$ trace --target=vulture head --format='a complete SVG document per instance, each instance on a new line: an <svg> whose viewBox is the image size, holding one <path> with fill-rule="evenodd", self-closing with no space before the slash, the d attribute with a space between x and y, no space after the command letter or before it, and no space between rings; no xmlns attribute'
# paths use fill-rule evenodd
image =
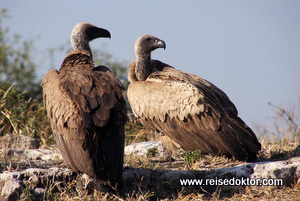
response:
<svg viewBox="0 0 300 201"><path fill-rule="evenodd" d="M150 35L144 35L137 39L137 40L135 44L135 48L134 48L136 56L150 56L151 52L156 49L159 48L166 48L166 45L164 41L159 39L154 36Z"/></svg>
<svg viewBox="0 0 300 201"><path fill-rule="evenodd" d="M150 35L144 35L139 38L136 41L134 49L136 57L136 62L137 64L134 70L136 79L140 81L144 81L148 77L151 72L151 64L150 66L151 58L151 52L156 49L159 48L166 48L166 45L164 41L159 39L154 36Z"/></svg>
<svg viewBox="0 0 300 201"><path fill-rule="evenodd" d="M77 51L83 52L89 55L90 56L92 56L91 50L89 46L89 42L94 39L100 37L111 38L111 35L109 31L105 29L97 27L93 25L86 22L80 22L82 23L78 23L73 29L71 35L71 43L73 47L74 50Z"/></svg>

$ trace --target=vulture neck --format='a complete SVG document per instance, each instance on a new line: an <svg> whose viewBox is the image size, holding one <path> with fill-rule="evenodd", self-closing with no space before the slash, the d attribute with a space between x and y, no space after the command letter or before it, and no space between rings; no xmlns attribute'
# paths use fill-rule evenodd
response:
<svg viewBox="0 0 300 201"><path fill-rule="evenodd" d="M147 55L140 55L136 57L136 65L135 70L136 78L140 81L145 81L150 74L151 72L150 65L151 61L151 57L150 54L145 54Z"/></svg>
<svg viewBox="0 0 300 201"><path fill-rule="evenodd" d="M91 57L92 59L92 53L91 49L89 45L89 41L85 40L87 39L81 39L83 38L73 36L71 39L71 43L73 47L74 51L82 52L83 53Z"/></svg>

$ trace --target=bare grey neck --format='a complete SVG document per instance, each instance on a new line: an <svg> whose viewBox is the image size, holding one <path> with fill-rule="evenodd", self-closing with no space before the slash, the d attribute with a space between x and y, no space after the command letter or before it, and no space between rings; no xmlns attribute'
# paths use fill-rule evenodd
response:
<svg viewBox="0 0 300 201"><path fill-rule="evenodd" d="M142 81L146 80L148 76L149 76L151 72L151 68L150 64L151 62L151 58L150 54L139 54L136 58L136 64L137 62L135 69L136 78L140 81Z"/></svg>
<svg viewBox="0 0 300 201"><path fill-rule="evenodd" d="M74 51L79 51L84 53L88 55L92 58L92 53L91 49L89 45L89 41L84 37L80 34L76 34L72 35L71 39L71 43L73 47Z"/></svg>

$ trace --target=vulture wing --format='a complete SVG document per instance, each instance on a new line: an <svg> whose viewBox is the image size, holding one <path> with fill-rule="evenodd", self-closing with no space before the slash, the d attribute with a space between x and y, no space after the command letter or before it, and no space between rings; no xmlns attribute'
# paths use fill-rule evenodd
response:
<svg viewBox="0 0 300 201"><path fill-rule="evenodd" d="M194 75L185 73L169 67L165 67L162 71L153 72L145 81L135 81L130 84L127 93L130 104L134 113L147 128L158 130L165 134L179 144L186 150L194 150L198 149L205 153L223 154L234 157L239 160L255 160L258 150L260 150L260 144L252 130L237 116L237 110L225 93L207 81Z"/></svg>
<svg viewBox="0 0 300 201"><path fill-rule="evenodd" d="M175 71L176 72L182 76L194 85L203 89L205 93L206 92L209 93L213 92L212 95L213 95L215 100L221 105L223 109L225 109L227 113L232 115L233 116L237 116L238 112L235 106L230 100L228 96L220 89L210 82L202 78L192 74L183 72L175 69L169 65L162 62L158 60L151 60L151 66L152 72L160 71L169 72ZM135 63L131 64L135 66ZM210 90L205 90L207 88ZM206 87L201 87L201 86L205 86Z"/></svg>
<svg viewBox="0 0 300 201"><path fill-rule="evenodd" d="M81 53L74 53L66 57L59 71L51 70L44 78L42 83L43 89L44 104L46 108L58 147L68 165L75 171L80 171L86 173L94 178L106 181L108 178L113 183L121 181L123 166L124 140L124 126L127 120L126 105L122 94L123 86L106 67L102 66L95 68L90 57Z"/></svg>

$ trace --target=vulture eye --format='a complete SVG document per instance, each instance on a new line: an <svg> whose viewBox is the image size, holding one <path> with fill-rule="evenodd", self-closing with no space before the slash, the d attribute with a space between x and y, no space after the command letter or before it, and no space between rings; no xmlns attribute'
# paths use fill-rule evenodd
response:
<svg viewBox="0 0 300 201"><path fill-rule="evenodd" d="M149 37L145 39L147 40L145 41L150 41L152 39Z"/></svg>

